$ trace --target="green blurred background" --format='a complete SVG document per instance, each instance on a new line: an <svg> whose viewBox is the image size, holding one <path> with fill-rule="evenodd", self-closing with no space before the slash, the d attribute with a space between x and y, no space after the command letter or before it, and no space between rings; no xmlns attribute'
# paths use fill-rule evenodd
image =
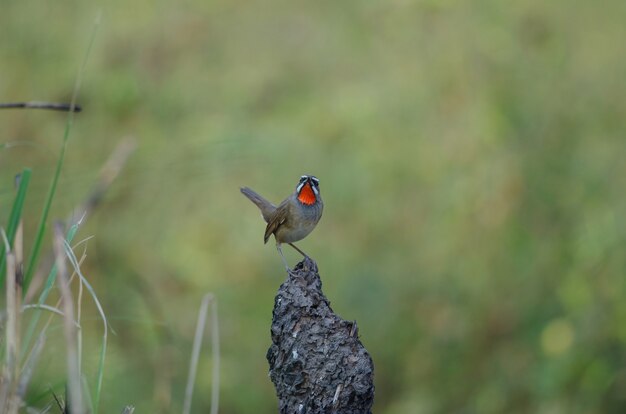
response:
<svg viewBox="0 0 626 414"><path fill-rule="evenodd" d="M203 293L212 292L218 297L221 335L221 413L273 413L278 408L266 361L273 296L286 275L273 245L261 243L264 226L255 207L238 192L246 184L277 202L293 190L301 173L318 175L326 207L320 226L300 246L318 261L326 294L341 317L358 321L361 338L375 362L375 413L626 413L626 161L626 53L626 3L620 0L602 2L412 1L237 2L222 0L58 2L3 1L0 13L0 100L68 101L98 13L102 18L85 71L78 101L85 109L76 117L51 218L63 218L84 199L107 157L123 136L134 136L139 146L98 210L83 227L77 239L91 236L83 269L98 293L116 335L110 336L101 412L118 412L124 404L135 404L139 413L177 413L181 408L198 307ZM30 246L62 141L65 116L56 112L0 111L0 159L0 218L4 224L13 198L13 176L25 166L34 168L26 209L26 248ZM48 389L62 390L62 339L50 341L31 387L30 401L37 406L50 400ZM92 304L85 301L85 374L93 382L101 325ZM210 403L211 359L208 347L201 358L193 412L207 412ZM286 251L292 264L300 258Z"/></svg>

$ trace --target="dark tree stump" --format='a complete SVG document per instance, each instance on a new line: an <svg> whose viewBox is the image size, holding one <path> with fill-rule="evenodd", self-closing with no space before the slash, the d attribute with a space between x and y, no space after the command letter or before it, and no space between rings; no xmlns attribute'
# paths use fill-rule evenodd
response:
<svg viewBox="0 0 626 414"><path fill-rule="evenodd" d="M333 312L327 299L321 291L322 286L316 263L307 258L298 264L279 289L275 301L271 330L272 344L267 353L267 358L270 365L270 377L275 386L279 400L279 409L281 414L335 413L340 414L370 414L374 396L373 369L372 359L358 338L356 322L344 321Z"/></svg>

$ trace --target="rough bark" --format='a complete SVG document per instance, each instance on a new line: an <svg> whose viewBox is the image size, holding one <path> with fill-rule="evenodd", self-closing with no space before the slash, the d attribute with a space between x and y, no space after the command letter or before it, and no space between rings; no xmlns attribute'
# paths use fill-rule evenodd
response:
<svg viewBox="0 0 626 414"><path fill-rule="evenodd" d="M308 258L298 264L278 290L275 300L271 330L272 344L267 353L267 358L270 365L270 377L275 386L279 400L279 410L281 414L329 413L346 414L370 414L374 396L373 369L372 359L358 338L357 323L343 320L333 312L329 302L321 290L322 286L316 263Z"/></svg>

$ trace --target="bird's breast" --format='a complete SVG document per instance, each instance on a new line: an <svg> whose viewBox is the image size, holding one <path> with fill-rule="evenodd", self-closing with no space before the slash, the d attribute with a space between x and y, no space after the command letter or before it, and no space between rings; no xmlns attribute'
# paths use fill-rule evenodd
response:
<svg viewBox="0 0 626 414"><path fill-rule="evenodd" d="M278 241L282 243L292 243L303 239L315 228L321 217L323 205L318 203L310 206L305 206L292 210L292 213L289 219L281 226L277 230L275 234Z"/></svg>

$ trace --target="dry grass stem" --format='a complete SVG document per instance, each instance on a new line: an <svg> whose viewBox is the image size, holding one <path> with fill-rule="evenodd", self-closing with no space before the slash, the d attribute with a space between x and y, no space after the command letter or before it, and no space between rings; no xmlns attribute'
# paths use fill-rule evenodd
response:
<svg viewBox="0 0 626 414"><path fill-rule="evenodd" d="M69 224L81 221L93 211L100 203L104 195L111 185L121 172L128 159L136 148L136 140L132 137L124 137L117 145L101 169L98 178L82 205L75 209L69 220Z"/></svg>
<svg viewBox="0 0 626 414"><path fill-rule="evenodd" d="M204 330L206 323L209 304L212 304L212 325L211 330L213 358L212 357L213 367L212 394L211 407L210 414L217 414L219 405L219 363L220 359L219 342L219 331L217 311L217 304L215 296L211 293L207 293L203 298L199 312L191 358L188 378L185 395L183 414L189 414L191 409L191 405L195 380Z"/></svg>
<svg viewBox="0 0 626 414"><path fill-rule="evenodd" d="M90 215L103 199L104 195L114 181L119 175L127 161L136 148L136 140L132 137L125 137L117 145L101 169L98 179L94 184L86 198L80 205L73 209L68 218L68 223L72 224L82 222L86 217ZM29 285L25 298L25 303L30 303L35 297L44 283L48 268L54 263L54 258L52 255L42 260L42 264L34 275Z"/></svg>
<svg viewBox="0 0 626 414"><path fill-rule="evenodd" d="M16 305L16 264L15 255L11 249L5 230L1 229L2 238L5 245L5 254L7 271L6 284L6 305L7 321L5 337L6 341L5 364L3 371L2 386L0 400L2 411L8 414L16 413L19 406L19 402L16 398L15 389L16 385L17 359L17 325L18 313Z"/></svg>
<svg viewBox="0 0 626 414"><path fill-rule="evenodd" d="M61 316L65 317L64 313L58 308L61 304L62 298L59 298L55 305L56 306L52 306L43 304L33 304L23 305L21 310L23 311L29 309L35 309L39 308L50 311L52 313L44 324L40 330L40 335L45 335L53 319L54 314L57 314ZM28 354L26 358L31 358L34 350L34 346ZM75 273L73 273L69 280L70 286L75 276ZM82 263L82 259L79 264L80 266ZM81 328L77 324L77 328Z"/></svg>
<svg viewBox="0 0 626 414"><path fill-rule="evenodd" d="M17 390L17 394L20 399L24 398L28 384L29 383L40 355L42 354L43 348L45 344L46 337L43 331L39 336L30 353L28 358L24 364L19 381Z"/></svg>
<svg viewBox="0 0 626 414"><path fill-rule="evenodd" d="M67 388L69 399L68 404L70 405L72 413L80 414L84 413L82 394L82 383L79 369L79 365L77 349L77 330L74 321L74 306L67 272L64 242L64 233L61 225L56 222L54 230L54 250L58 275L59 284L62 300L62 306L64 314L64 331L66 339L66 347L68 383Z"/></svg>

